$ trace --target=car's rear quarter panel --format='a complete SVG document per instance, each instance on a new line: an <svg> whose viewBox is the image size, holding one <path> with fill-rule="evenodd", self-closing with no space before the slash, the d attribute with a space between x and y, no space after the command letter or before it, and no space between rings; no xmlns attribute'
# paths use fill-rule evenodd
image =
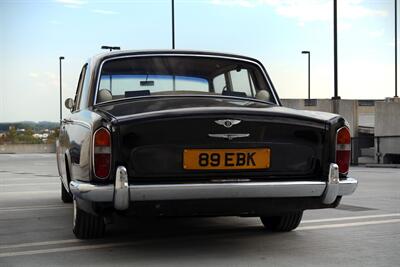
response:
<svg viewBox="0 0 400 267"><path fill-rule="evenodd" d="M97 113L90 110L82 110L71 115L71 122L67 127L67 134L66 139L68 143L66 145L67 148L66 153L70 170L71 180L89 181L93 180L92 163L92 135L95 130L105 124L106 120Z"/></svg>

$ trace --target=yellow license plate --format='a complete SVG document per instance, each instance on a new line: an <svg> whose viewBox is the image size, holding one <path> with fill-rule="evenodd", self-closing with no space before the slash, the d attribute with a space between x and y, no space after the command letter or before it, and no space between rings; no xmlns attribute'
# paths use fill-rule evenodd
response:
<svg viewBox="0 0 400 267"><path fill-rule="evenodd" d="M185 149L183 155L183 168L187 170L228 170L251 169L267 169L270 165L270 149L266 148L255 148L253 149Z"/></svg>

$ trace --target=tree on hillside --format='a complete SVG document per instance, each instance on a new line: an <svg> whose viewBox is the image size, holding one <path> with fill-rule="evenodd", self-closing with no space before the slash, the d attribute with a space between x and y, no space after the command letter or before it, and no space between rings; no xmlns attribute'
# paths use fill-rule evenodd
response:
<svg viewBox="0 0 400 267"><path fill-rule="evenodd" d="M8 141L12 143L14 143L16 140L17 134L15 126L11 126L10 125L9 130L7 134L7 139L6 137L7 141Z"/></svg>
<svg viewBox="0 0 400 267"><path fill-rule="evenodd" d="M52 144L56 142L56 140L59 136L59 128L53 128L55 129L51 129L55 131L49 135L47 140L47 144Z"/></svg>

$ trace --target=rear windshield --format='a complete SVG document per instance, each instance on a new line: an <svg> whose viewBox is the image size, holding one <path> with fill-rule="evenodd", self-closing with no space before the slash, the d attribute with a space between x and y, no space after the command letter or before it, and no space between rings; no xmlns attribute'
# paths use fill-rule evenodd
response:
<svg viewBox="0 0 400 267"><path fill-rule="evenodd" d="M109 101L118 99L154 95L200 94L209 96L218 95L252 98L270 102L275 102L264 76L257 65L239 60L204 57L182 56L150 56L148 57L133 57L110 60L104 63L101 72L97 96L97 103Z"/></svg>

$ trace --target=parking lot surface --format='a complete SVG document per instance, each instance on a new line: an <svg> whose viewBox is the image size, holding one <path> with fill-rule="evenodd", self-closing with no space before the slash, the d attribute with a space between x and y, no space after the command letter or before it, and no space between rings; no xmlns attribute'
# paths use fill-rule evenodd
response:
<svg viewBox="0 0 400 267"><path fill-rule="evenodd" d="M62 203L60 199L60 186L54 154L12 155L1 154L0 159L0 266L171 266L382 266L399 266L400 259L400 169L352 167L350 175L359 180L359 187L353 195L344 198L338 209L313 210L305 212L302 223L297 230L287 233L273 233L265 231L257 218L222 217L218 218L183 218L146 221L129 218L116 218L114 223L108 226L106 238L97 240L86 241L76 240L72 232L72 205Z"/></svg>

